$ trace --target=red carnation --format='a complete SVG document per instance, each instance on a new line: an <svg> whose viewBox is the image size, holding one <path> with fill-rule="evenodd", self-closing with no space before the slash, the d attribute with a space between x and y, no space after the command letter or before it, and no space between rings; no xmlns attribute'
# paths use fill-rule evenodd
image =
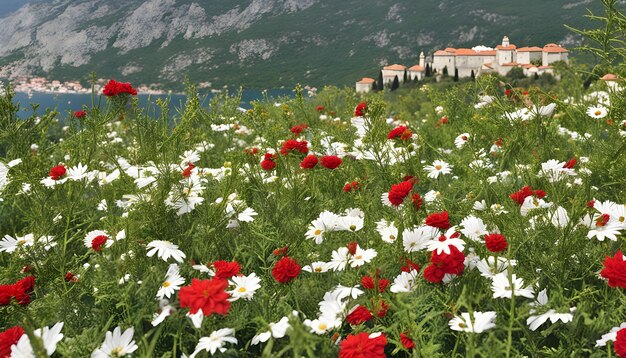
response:
<svg viewBox="0 0 626 358"><path fill-rule="evenodd" d="M320 164L326 168L329 169L334 169L338 167L342 164L342 159L337 156L333 155L329 155L325 156L320 157Z"/></svg>
<svg viewBox="0 0 626 358"><path fill-rule="evenodd" d="M366 102L361 102L356 106L355 111L354 113L355 117L360 117L364 116L368 109Z"/></svg>
<svg viewBox="0 0 626 358"><path fill-rule="evenodd" d="M424 270L424 276L427 281L434 283L438 283L442 282L445 273L442 268L438 267L435 265L428 265Z"/></svg>
<svg viewBox="0 0 626 358"><path fill-rule="evenodd" d="M275 155L268 153L266 153L263 160L260 165L261 165L262 169L266 170L267 171L273 170L276 166L276 164L273 159L275 158Z"/></svg>
<svg viewBox="0 0 626 358"><path fill-rule="evenodd" d="M420 209L423 203L422 199L419 193L413 193L411 199L414 208L417 212Z"/></svg>
<svg viewBox="0 0 626 358"><path fill-rule="evenodd" d="M375 316L379 318L381 318L385 317L390 306L390 305L385 302L384 300L380 300L374 305L374 309L373 311Z"/></svg>
<svg viewBox="0 0 626 358"><path fill-rule="evenodd" d="M433 213L428 216L425 221L425 224L429 226L438 228L444 230L450 229L449 216L447 211L443 211L440 213Z"/></svg>
<svg viewBox="0 0 626 358"><path fill-rule="evenodd" d="M235 261L230 262L222 260L213 262L213 266L215 270L215 277L221 279L228 279L239 274L241 267L239 263Z"/></svg>
<svg viewBox="0 0 626 358"><path fill-rule="evenodd" d="M11 356L11 346L17 343L21 337L25 333L21 326L14 326L0 333L0 358L7 358Z"/></svg>
<svg viewBox="0 0 626 358"><path fill-rule="evenodd" d="M439 127L444 124L448 124L449 122L448 118L447 116L443 116L436 124L436 127Z"/></svg>
<svg viewBox="0 0 626 358"><path fill-rule="evenodd" d="M319 106L316 106L316 111L321 112L325 110L325 107L321 105L317 105Z"/></svg>
<svg viewBox="0 0 626 358"><path fill-rule="evenodd" d="M85 110L81 110L79 111L75 111L74 113L74 117L79 118L77 119L84 118L87 114L87 112Z"/></svg>
<svg viewBox="0 0 626 358"><path fill-rule="evenodd" d="M614 349L617 355L621 358L626 358L626 328L622 328L617 332L616 339L614 343Z"/></svg>
<svg viewBox="0 0 626 358"><path fill-rule="evenodd" d="M109 238L105 235L98 235L92 240L91 245L92 249L97 252L101 251L102 247L102 245L104 245Z"/></svg>
<svg viewBox="0 0 626 358"><path fill-rule="evenodd" d="M286 256L277 262L272 270L272 274L275 280L280 283L285 283L289 282L298 276L302 268L292 259Z"/></svg>
<svg viewBox="0 0 626 358"><path fill-rule="evenodd" d="M378 286L378 290L380 293L384 292L384 291L389 284L391 282L387 279L381 278L377 278L377 286L373 277L369 276L365 276L361 279L361 283L364 288L368 289L373 290Z"/></svg>
<svg viewBox="0 0 626 358"><path fill-rule="evenodd" d="M409 350L414 348L415 346L415 345L412 339L408 337L409 336L404 333L401 333L400 335L400 339L401 343L405 349Z"/></svg>
<svg viewBox="0 0 626 358"><path fill-rule="evenodd" d="M542 198L546 195L545 191L541 190L534 190L529 186L525 186L520 190L514 193L509 195L512 200L516 201L519 205L523 205L525 199L530 196L535 196L538 198Z"/></svg>
<svg viewBox="0 0 626 358"><path fill-rule="evenodd" d="M491 252L500 252L505 250L509 246L504 235L498 234L488 234L484 236L486 248Z"/></svg>
<svg viewBox="0 0 626 358"><path fill-rule="evenodd" d="M388 198L392 205L399 206L408 195L412 189L413 185L411 181L407 180L400 183L392 185L390 190L388 193Z"/></svg>
<svg viewBox="0 0 626 358"><path fill-rule="evenodd" d="M131 86L130 83L124 83L118 82L112 79L105 85L103 90L103 94L108 97L115 96L121 94L129 94L134 96L138 95L136 89Z"/></svg>
<svg viewBox="0 0 626 358"><path fill-rule="evenodd" d="M349 242L346 246L348 248L349 252L351 255L355 255L358 245L359 244L355 241L351 241L353 242Z"/></svg>
<svg viewBox="0 0 626 358"><path fill-rule="evenodd" d="M438 255L435 250L431 254L431 265L425 268L424 273L424 277L429 281L433 283L438 283L442 281L445 274L461 275L464 271L465 267L464 263L465 259L465 255L454 246L450 246L450 254L446 254L442 252Z"/></svg>
<svg viewBox="0 0 626 358"><path fill-rule="evenodd" d="M78 278L70 271L68 271L65 276L64 278L66 282L78 282Z"/></svg>
<svg viewBox="0 0 626 358"><path fill-rule="evenodd" d="M308 142L306 141L300 141L292 139L291 139L284 141L280 151L283 155L287 155L288 154L294 150L296 150L301 153L305 154L308 153Z"/></svg>
<svg viewBox="0 0 626 358"><path fill-rule="evenodd" d="M344 192L355 191L359 188L360 184L356 181L354 181L350 183L347 183L344 185L343 190Z"/></svg>
<svg viewBox="0 0 626 358"><path fill-rule="evenodd" d="M303 125L297 125L292 127L290 130L293 133L297 136L300 135L301 132L308 127L306 124L301 124Z"/></svg>
<svg viewBox="0 0 626 358"><path fill-rule="evenodd" d="M339 358L385 358L386 356L384 350L387 343L385 335L381 334L371 339L369 334L365 332L361 332L356 335L348 335L340 344Z"/></svg>
<svg viewBox="0 0 626 358"><path fill-rule="evenodd" d="M568 169L572 169L577 163L577 159L575 158L573 158L571 159L563 165L563 168Z"/></svg>
<svg viewBox="0 0 626 358"><path fill-rule="evenodd" d="M594 208L595 204L595 200L591 200L586 203L587 208Z"/></svg>
<svg viewBox="0 0 626 358"><path fill-rule="evenodd" d="M412 261L407 259L406 261L405 259L405 265L401 267L401 271L405 272L409 272L413 270L419 271L420 269L419 265L416 263Z"/></svg>
<svg viewBox="0 0 626 358"><path fill-rule="evenodd" d="M278 256L282 256L287 255L288 251L288 246L283 246L285 247L278 248L274 250L273 251L273 255Z"/></svg>
<svg viewBox="0 0 626 358"><path fill-rule="evenodd" d="M21 305L28 305L31 300L30 294L34 288L34 276L29 276L23 279L22 279L11 285L0 285L0 305L9 305L13 298Z"/></svg>
<svg viewBox="0 0 626 358"><path fill-rule="evenodd" d="M311 169L315 167L318 163L318 158L314 155L308 155L301 161L300 166L301 168L306 169Z"/></svg>
<svg viewBox="0 0 626 358"><path fill-rule="evenodd" d="M369 321L373 317L371 313L365 306L360 305L346 316L346 322L352 325L358 325L365 322Z"/></svg>
<svg viewBox="0 0 626 358"><path fill-rule="evenodd" d="M608 280L609 287L617 287L626 288L626 261L624 261L622 252L619 249L613 257L606 256L603 264L604 266L603 270L600 272L601 276Z"/></svg>
<svg viewBox="0 0 626 358"><path fill-rule="evenodd" d="M405 126L398 126L389 132L387 136L387 139L394 139L400 137L405 130L407 130L407 127Z"/></svg>
<svg viewBox="0 0 626 358"><path fill-rule="evenodd" d="M193 278L190 286L181 287L179 294L180 308L189 307L191 314L195 314L201 308L204 316L209 316L215 313L222 315L226 315L230 309L229 295L225 290L228 286L228 281L217 278L206 280L201 280Z"/></svg>
<svg viewBox="0 0 626 358"><path fill-rule="evenodd" d="M65 175L67 170L66 169L63 165L58 165L50 169L49 176L54 180L58 180Z"/></svg>
<svg viewBox="0 0 626 358"><path fill-rule="evenodd" d="M191 176L192 172L192 171L195 167L195 165L191 163L189 163L186 168L182 171L182 176L186 178L188 178Z"/></svg>

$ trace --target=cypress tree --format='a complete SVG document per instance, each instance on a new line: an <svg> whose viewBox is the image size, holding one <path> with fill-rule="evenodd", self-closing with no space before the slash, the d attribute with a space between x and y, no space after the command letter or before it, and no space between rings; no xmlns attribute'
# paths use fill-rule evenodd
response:
<svg viewBox="0 0 626 358"><path fill-rule="evenodd" d="M379 71L379 77L377 82L376 83L376 88L378 91L382 91L384 88L384 84L382 71L383 70Z"/></svg>
<svg viewBox="0 0 626 358"><path fill-rule="evenodd" d="M473 70L472 69L470 76L472 80L475 80L475 74Z"/></svg>
<svg viewBox="0 0 626 358"><path fill-rule="evenodd" d="M539 78L539 76L537 72L535 72L534 77L535 80L538 80Z"/></svg>
<svg viewBox="0 0 626 358"><path fill-rule="evenodd" d="M431 69L430 64L426 64L425 75L426 77L430 77L432 76L432 72Z"/></svg>
<svg viewBox="0 0 626 358"><path fill-rule="evenodd" d="M391 91L392 91L398 88L399 86L399 80L397 74L394 78L393 82L391 86Z"/></svg>
<svg viewBox="0 0 626 358"><path fill-rule="evenodd" d="M377 89L377 81L374 81L372 85L372 86L371 90L375 92Z"/></svg>
<svg viewBox="0 0 626 358"><path fill-rule="evenodd" d="M443 76L448 76L448 70L447 66L444 66L443 71Z"/></svg>
<svg viewBox="0 0 626 358"><path fill-rule="evenodd" d="M406 68L404 71L403 79L403 83L406 83L408 80L408 74Z"/></svg>
<svg viewBox="0 0 626 358"><path fill-rule="evenodd" d="M458 68L455 68L454 78L453 79L455 82L459 80Z"/></svg>

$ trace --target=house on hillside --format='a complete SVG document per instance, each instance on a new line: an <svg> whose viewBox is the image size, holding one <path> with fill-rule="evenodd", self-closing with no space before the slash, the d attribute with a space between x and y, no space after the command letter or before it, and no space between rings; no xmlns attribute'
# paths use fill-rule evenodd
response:
<svg viewBox="0 0 626 358"><path fill-rule="evenodd" d="M404 82L404 75L407 68L406 66L398 64L394 64L387 66L383 67L382 71L383 79L383 84L387 85L392 83L397 75L400 84Z"/></svg>
<svg viewBox="0 0 626 358"><path fill-rule="evenodd" d="M356 92L359 93L367 93L373 90L373 88L375 81L374 79L366 77L365 77L360 80L356 82Z"/></svg>

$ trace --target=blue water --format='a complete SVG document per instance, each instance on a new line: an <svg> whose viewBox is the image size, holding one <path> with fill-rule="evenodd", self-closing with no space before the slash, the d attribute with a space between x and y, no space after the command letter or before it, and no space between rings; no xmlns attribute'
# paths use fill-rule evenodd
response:
<svg viewBox="0 0 626 358"><path fill-rule="evenodd" d="M91 108L92 104L92 94L60 94L33 92L30 99L26 93L16 93L14 101L20 105L19 116L23 118L30 117L33 113L33 109L32 104L38 105L35 114L40 115L44 114L47 109L53 109L65 115L78 110ZM151 115L160 115L160 110L156 104L156 100L170 98L170 108L169 113L175 115L184 109L184 104L187 96L180 94L149 95L139 94L138 96L140 107L149 109ZM263 101L266 95L270 100L277 99L281 97L294 97L293 91L288 89L271 89L266 91L256 90L243 90L240 107L248 109L252 107L251 102L256 101ZM208 108L211 99L216 95L211 93L208 93L199 95L202 100L201 105ZM106 104L106 97L97 95L95 100L96 106L100 97L102 107Z"/></svg>

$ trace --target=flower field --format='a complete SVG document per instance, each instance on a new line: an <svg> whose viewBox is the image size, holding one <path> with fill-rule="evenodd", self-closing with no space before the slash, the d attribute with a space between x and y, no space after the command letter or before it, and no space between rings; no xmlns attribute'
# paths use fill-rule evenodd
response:
<svg viewBox="0 0 626 358"><path fill-rule="evenodd" d="M161 114L138 108L132 85L110 81L102 95L94 94L94 105L71 114L49 112L40 118L18 119L10 88L0 97L0 357L111 357L124 356L153 357L254 356L277 357L443 357L470 356L589 357L626 356L626 261L621 252L626 221L626 101L618 83L598 81L585 91L577 76L565 73L560 83L549 90L510 87L489 76L447 88L426 84L391 100L380 92L361 97L350 90L328 88L309 100L297 88L295 98L255 103L252 110L239 110L237 99L222 97L205 108L192 85L181 113L167 113L168 103L160 102Z"/></svg>

